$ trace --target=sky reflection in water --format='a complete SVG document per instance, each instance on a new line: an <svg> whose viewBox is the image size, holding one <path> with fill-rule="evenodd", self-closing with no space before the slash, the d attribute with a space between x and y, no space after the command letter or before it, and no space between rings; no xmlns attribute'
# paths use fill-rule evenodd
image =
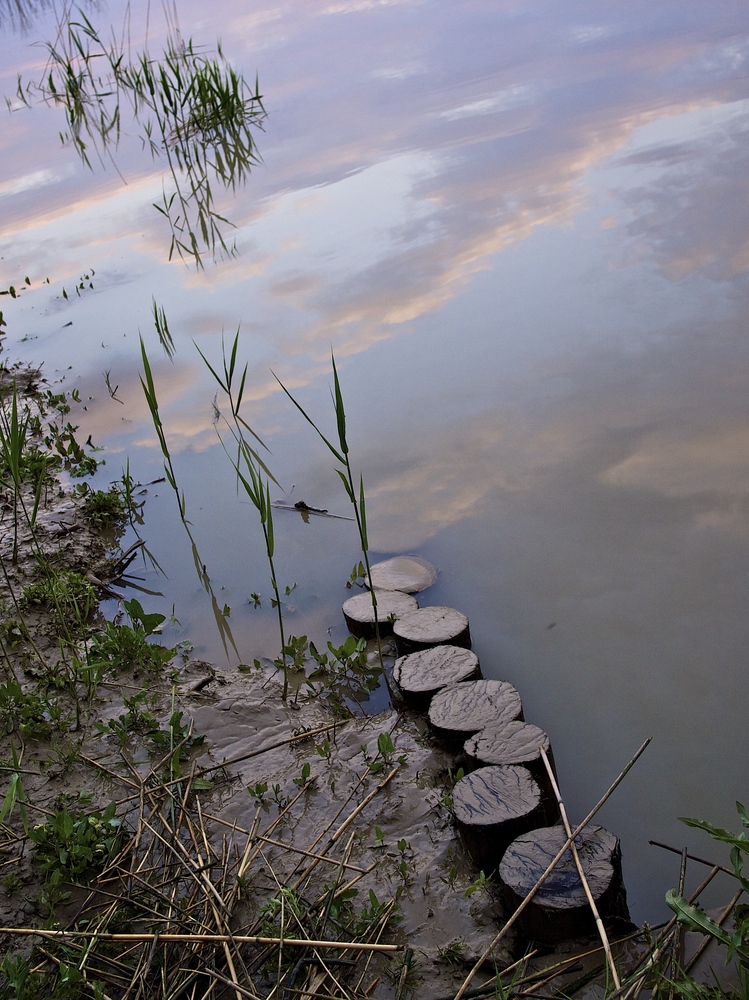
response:
<svg viewBox="0 0 749 1000"><path fill-rule="evenodd" d="M49 109L8 115L0 137L0 237L6 284L30 275L34 287L13 304L4 299L8 356L45 362L45 373L82 392L81 427L108 447L107 471L116 476L127 455L141 480L159 475L159 459L138 380L138 330L145 336L196 539L245 658L274 653L271 623L242 603L253 590L268 591L257 532L216 444L209 379L190 342L218 361L222 329L230 338L238 326L250 374L246 413L273 448L272 469L295 498L345 512L330 465L277 389L271 367L319 417L329 420L327 387L331 344L339 360L354 450L368 486L372 541L378 552L417 551L443 570L429 602L453 604L468 613L485 675L512 679L524 696L526 717L549 730L569 810L582 815L648 734L655 742L603 818L621 838L634 917L658 920L678 865L645 844L650 837L710 851L701 835L679 827L678 814L733 824L733 800L747 798L747 576L749 461L747 290L749 263L749 16L743 4L471 2L256 3L248 13L218 1L208 18L198 3L179 3L181 31L210 46L220 33L226 53L251 80L257 70L270 119L259 143L264 162L237 198L226 200L241 256L199 273L165 260L169 233L150 204L161 197L162 177L136 143L124 140L115 170L87 172L57 140L61 117ZM278 525L282 579L296 582L291 630L319 636L338 625L342 586L357 553L344 523L288 519ZM170 580L148 577L204 656L223 654L170 496L147 502L147 535ZM5 31L0 50L3 91L43 65L43 53L26 42L49 35L50 21L39 20L27 38ZM151 319L152 296L165 308L179 348L174 365L160 357ZM65 302L60 292L93 266L95 288ZM109 371L124 406L108 398L102 372ZM142 26L137 3L131 29L135 45ZM115 7L98 24L121 23ZM160 48L154 19L150 47Z"/></svg>

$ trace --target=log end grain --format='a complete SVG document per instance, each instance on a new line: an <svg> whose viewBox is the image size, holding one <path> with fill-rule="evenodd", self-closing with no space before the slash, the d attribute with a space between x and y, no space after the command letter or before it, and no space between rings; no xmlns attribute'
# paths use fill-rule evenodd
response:
<svg viewBox="0 0 749 1000"><path fill-rule="evenodd" d="M396 590L411 594L419 592L432 585L437 577L437 569L427 561L415 556L398 556L372 565L370 569L372 584L375 589Z"/></svg>
<svg viewBox="0 0 749 1000"><path fill-rule="evenodd" d="M519 930L529 939L549 943L595 932L595 923L572 854L569 848L519 919ZM575 841L583 870L603 921L628 922L629 916L621 866L621 853L619 841L612 833L600 826L589 826L578 835ZM499 868L499 879L508 906L513 910L522 901L544 872L566 840L563 827L548 827L523 834L508 847Z"/></svg>
<svg viewBox="0 0 749 1000"><path fill-rule="evenodd" d="M466 741L464 747L467 768L471 770L485 765L520 765L526 767L534 778L548 795L553 796L553 786L540 753L541 747L545 751L553 773L557 777L550 742L546 733L536 725L516 720L491 723Z"/></svg>
<svg viewBox="0 0 749 1000"><path fill-rule="evenodd" d="M522 719L522 703L519 693L509 681L481 679L462 683L445 688L433 697L428 714L429 725L433 735L452 746L458 743L462 746L468 738L488 725Z"/></svg>
<svg viewBox="0 0 749 1000"><path fill-rule="evenodd" d="M377 602L377 613L381 637L392 634L394 620L419 609L415 598L401 591L376 589L375 595ZM343 614L349 631L356 637L372 638L375 633L375 616L371 593L368 591L349 598L342 606Z"/></svg>
<svg viewBox="0 0 749 1000"><path fill-rule="evenodd" d="M421 608L405 615L396 622L393 631L398 650L401 655L442 644L447 644L470 648L470 635L468 619L465 615L455 609L442 606L434 606Z"/></svg>
<svg viewBox="0 0 749 1000"><path fill-rule="evenodd" d="M523 766L502 765L484 767L460 779L453 788L453 808L458 829L474 862L487 874L496 871L507 848L521 834L554 820L554 805Z"/></svg>
<svg viewBox="0 0 749 1000"><path fill-rule="evenodd" d="M410 707L421 710L427 710L433 696L440 690L450 685L481 678L478 657L468 649L450 645L441 645L406 655L397 659L393 667L392 680L397 686L404 703Z"/></svg>

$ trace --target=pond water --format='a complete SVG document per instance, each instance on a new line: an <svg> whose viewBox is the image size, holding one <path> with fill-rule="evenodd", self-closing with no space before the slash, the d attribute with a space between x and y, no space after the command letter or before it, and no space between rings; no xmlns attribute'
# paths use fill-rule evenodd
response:
<svg viewBox="0 0 749 1000"><path fill-rule="evenodd" d="M192 640L197 654L227 668L279 652L256 512L237 493L231 467L217 439L212 402L217 388L194 346L215 365L239 328L239 363L249 365L243 415L269 446L268 465L290 499L349 514L331 457L277 386L271 368L330 434L336 433L329 391L334 350L346 404L352 460L365 477L371 546L377 558L408 551L435 563L441 574L423 600L465 611L485 676L510 680L523 694L525 717L549 732L568 812L581 819L648 735L654 742L600 816L621 839L633 918L655 922L667 915L662 896L678 879L678 858L648 845L653 838L711 857L722 853L677 821L684 814L735 827L734 801L748 795L749 501L749 11L743 3L470 0L331 0L179 3L168 19L209 51L220 36L226 56L262 93L268 120L256 137L262 161L236 193L217 193L217 205L235 225L237 256L197 268L168 255L170 230L154 207L170 183L128 126L113 161L87 169L57 135L66 126L60 109L17 106L16 78L39 79L55 29L54 11L40 1L20 30L15 3L0 6L0 76L13 107L0 131L2 287L32 282L15 300L3 297L5 357L43 364L47 378L80 395L74 418L104 451L103 483L129 470L143 484L163 476L162 459L140 385L140 332L150 355L165 428L206 587L167 483L148 486L143 535L163 574L148 565L137 570L148 608L177 616L168 637ZM350 522L276 513L277 570L281 587L296 585L286 603L287 629L322 643L344 635L340 606L359 550ZM167 19L162 9L134 0L126 33L133 50L161 51ZM100 33L122 32L124 5L84 7ZM153 299L166 313L177 351L171 362L161 350L152 318ZM215 612L227 606L234 646L217 630Z"/></svg>

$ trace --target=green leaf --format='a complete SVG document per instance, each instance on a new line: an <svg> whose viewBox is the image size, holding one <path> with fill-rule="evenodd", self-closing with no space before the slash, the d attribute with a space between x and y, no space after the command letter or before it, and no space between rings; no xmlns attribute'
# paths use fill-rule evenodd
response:
<svg viewBox="0 0 749 1000"><path fill-rule="evenodd" d="M713 920L699 907L691 904L672 889L667 892L665 900L670 909L674 911L679 922L685 924L689 929L710 937L729 947L733 944L732 938L717 922Z"/></svg>
<svg viewBox="0 0 749 1000"><path fill-rule="evenodd" d="M337 424L338 435L341 451L344 455L348 455L348 448L346 438L346 421L345 410L338 377L334 356L331 351L331 357L334 379L334 401Z"/></svg>

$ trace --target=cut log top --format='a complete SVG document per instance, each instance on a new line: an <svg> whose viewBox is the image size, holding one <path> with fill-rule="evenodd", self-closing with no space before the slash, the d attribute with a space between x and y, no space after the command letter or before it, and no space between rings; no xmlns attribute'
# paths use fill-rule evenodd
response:
<svg viewBox="0 0 749 1000"><path fill-rule="evenodd" d="M470 647L470 635L467 617L455 609L442 606L422 608L405 615L396 622L393 631L399 652L406 653L440 644L450 644L466 647Z"/></svg>
<svg viewBox="0 0 749 1000"><path fill-rule="evenodd" d="M550 742L546 733L537 726L521 721L501 721L491 723L467 740L464 748L467 755L482 764L528 764L540 759L540 747L550 754Z"/></svg>
<svg viewBox="0 0 749 1000"><path fill-rule="evenodd" d="M519 694L511 683L499 680L477 680L454 685L439 692L432 700L428 715L429 721L437 734L450 739L462 737L463 740L492 723L509 722L522 717L522 702Z"/></svg>
<svg viewBox="0 0 749 1000"><path fill-rule="evenodd" d="M500 881L523 899L546 869L566 840L564 828L556 826L537 829L520 836L510 845L499 868ZM589 826L574 839L582 866L594 899L599 900L609 888L615 875L620 876L620 853L617 837L601 826ZM571 852L569 848L535 896L535 903L546 909L566 910L587 905L587 899ZM473 773L481 775L486 768Z"/></svg>
<svg viewBox="0 0 749 1000"><path fill-rule="evenodd" d="M374 564L370 569L372 584L375 589L396 590L408 593L417 593L432 585L436 581L437 573L435 567L425 560L415 556L399 556Z"/></svg>
<svg viewBox="0 0 749 1000"><path fill-rule="evenodd" d="M455 785L453 791L453 809L458 823L474 826L493 826L531 814L540 804L542 793L526 768L510 766L483 767L460 779Z"/></svg>
<svg viewBox="0 0 749 1000"><path fill-rule="evenodd" d="M435 692L447 686L480 676L479 660L476 654L467 649L450 645L441 645L409 654L396 660L393 669L393 679L405 693L423 693Z"/></svg>
<svg viewBox="0 0 749 1000"><path fill-rule="evenodd" d="M393 590L382 590L377 588L375 592L377 603L377 613L381 635L391 634L393 620L419 609L415 598L401 591ZM374 634L375 618L371 592L367 591L356 595L344 602L342 609L347 626L353 635L368 637Z"/></svg>

